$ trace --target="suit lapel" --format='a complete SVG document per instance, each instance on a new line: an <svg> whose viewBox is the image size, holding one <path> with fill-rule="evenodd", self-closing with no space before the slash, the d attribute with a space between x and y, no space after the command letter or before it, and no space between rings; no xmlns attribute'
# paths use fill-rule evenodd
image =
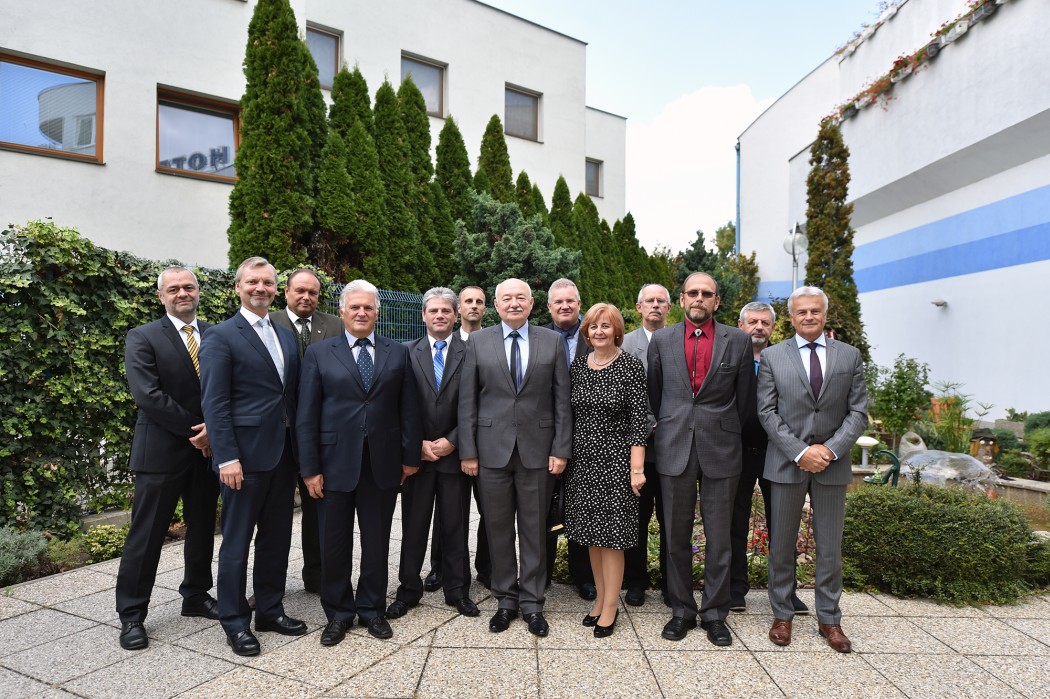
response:
<svg viewBox="0 0 1050 699"><path fill-rule="evenodd" d="M823 373L821 389L818 396L818 402L824 395L827 389L829 383L828 379L832 374L834 366L839 354L836 340L826 339L826 359Z"/></svg>
<svg viewBox="0 0 1050 699"><path fill-rule="evenodd" d="M196 378L197 374L193 366L188 350L183 339L183 334L180 329L176 329L168 317L166 315L161 318L161 327L164 334L174 347L185 369ZM203 339L203 333L201 335Z"/></svg>
<svg viewBox="0 0 1050 699"><path fill-rule="evenodd" d="M505 342L502 331L502 324L493 326L494 330L490 333L491 341L494 347L495 356L498 357L501 368L510 388L513 394L518 391L511 373L504 344Z"/></svg>
<svg viewBox="0 0 1050 699"><path fill-rule="evenodd" d="M380 379L382 370L386 365L389 358L390 347L392 342L386 338L377 335L375 343L375 356L373 377L369 391L373 389Z"/></svg>
<svg viewBox="0 0 1050 699"><path fill-rule="evenodd" d="M423 337L415 345L413 354L417 363L431 390L436 394L438 393L436 382L433 370L433 357L430 348L430 343L428 337Z"/></svg>
<svg viewBox="0 0 1050 699"><path fill-rule="evenodd" d="M270 368L274 379L281 383L280 376L268 350L251 323L239 312L235 317L237 321L237 326L243 338L265 361L266 365ZM285 350L286 355L285 359L286 371L288 361L287 350ZM293 348L293 351L298 351Z"/></svg>
<svg viewBox="0 0 1050 699"><path fill-rule="evenodd" d="M345 341L332 343L332 352L334 356L347 370L355 379L363 391L364 387L357 364L354 358L349 342Z"/></svg>
<svg viewBox="0 0 1050 699"><path fill-rule="evenodd" d="M812 389L809 380L807 371L802 362L801 357L801 353L794 336L784 341L788 351L789 360L794 367L806 394L812 398Z"/></svg>
<svg viewBox="0 0 1050 699"><path fill-rule="evenodd" d="M446 356L441 389L439 392L444 391L449 384L449 379L455 374L462 362L465 349L464 344L455 333L449 339L449 344L446 350ZM433 370L433 363L431 360L431 370Z"/></svg>
<svg viewBox="0 0 1050 699"><path fill-rule="evenodd" d="M701 386L700 394L703 389L722 362L728 343L728 331L726 327L721 325L716 322L713 327L714 331L711 359L707 373Z"/></svg>
<svg viewBox="0 0 1050 699"><path fill-rule="evenodd" d="M690 395L692 392L692 383L684 351L685 325L682 321L671 328L670 336L670 340L672 344L671 351L672 362L680 379L689 389Z"/></svg>

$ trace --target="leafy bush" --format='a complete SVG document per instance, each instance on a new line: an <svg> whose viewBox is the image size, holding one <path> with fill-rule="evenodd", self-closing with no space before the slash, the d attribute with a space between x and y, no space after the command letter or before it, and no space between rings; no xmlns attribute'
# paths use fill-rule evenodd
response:
<svg viewBox="0 0 1050 699"><path fill-rule="evenodd" d="M1050 463L1050 427L1040 427L1030 432L1026 430L1025 440L1028 446L1029 452L1043 465Z"/></svg>
<svg viewBox="0 0 1050 699"><path fill-rule="evenodd" d="M1001 473L1005 475L1017 478L1028 478L1031 474L1031 465L1027 457L1018 451L1011 450L1009 451L1001 451L997 457L995 464Z"/></svg>
<svg viewBox="0 0 1050 699"><path fill-rule="evenodd" d="M101 525L90 530L83 536L84 546L90 556L93 563L109 560L120 556L129 530L129 525L118 527L111 525Z"/></svg>
<svg viewBox="0 0 1050 699"><path fill-rule="evenodd" d="M1029 546L1025 579L1032 587L1044 588L1050 585L1050 539L1042 538L1032 542Z"/></svg>
<svg viewBox="0 0 1050 699"><path fill-rule="evenodd" d="M1032 533L1021 509L1013 504L960 490L915 484L898 488L874 487L864 488L848 495L842 549L847 583L853 586L873 586L899 596L922 596L951 603L1012 602L1029 591L1027 560Z"/></svg>
<svg viewBox="0 0 1050 699"><path fill-rule="evenodd" d="M47 552L48 566L52 573L62 572L80 567L91 563L91 558L86 549L84 540L81 536L67 540L52 537L47 543Z"/></svg>
<svg viewBox="0 0 1050 699"><path fill-rule="evenodd" d="M1029 432L1043 428L1050 427L1050 411L1042 411L1044 412L1033 413L1026 416L1024 420L1026 439Z"/></svg>
<svg viewBox="0 0 1050 699"><path fill-rule="evenodd" d="M900 436L913 428L922 412L930 403L926 387L929 379L928 365L901 354L895 360L893 369L869 364L866 373L869 396L869 410L873 418L881 421L882 425L890 434L893 448L897 446Z"/></svg>
<svg viewBox="0 0 1050 699"><path fill-rule="evenodd" d="M47 547L47 542L42 534L38 532L21 532L10 527L0 527L0 586L5 586L19 582L26 571L39 563Z"/></svg>
<svg viewBox="0 0 1050 699"><path fill-rule="evenodd" d="M1020 450L1022 446L1021 441L1013 431L1005 428L993 428L992 432L998 441L1001 452L1009 451L1013 450L1016 451Z"/></svg>

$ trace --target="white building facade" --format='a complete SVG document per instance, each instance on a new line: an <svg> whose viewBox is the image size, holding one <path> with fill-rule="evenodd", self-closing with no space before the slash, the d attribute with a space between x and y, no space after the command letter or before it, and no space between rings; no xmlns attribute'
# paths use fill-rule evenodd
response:
<svg viewBox="0 0 1050 699"><path fill-rule="evenodd" d="M885 99L842 119L842 134L851 154L849 199L854 205L855 252L853 258L864 323L875 363L887 366L901 353L929 364L933 381L958 381L974 401L995 404L987 418L1002 417L1008 408L1033 411L1050 409L1050 373L1041 368L1036 357L1050 342L1050 326L1040 317L1041 282L1050 277L1050 55L1050 5L1039 0L994 0L969 17L970 5L963 0L910 0L888 10L874 31L815 69L766 111L739 138L739 241L742 251L757 250L762 280L758 298L786 297L791 291L791 258L783 249L788 230L805 218L809 150L822 118L848 104L875 80L890 73L897 57L914 55L947 22L963 17L934 50L937 54L906 78L899 75Z"/></svg>
<svg viewBox="0 0 1050 699"><path fill-rule="evenodd" d="M238 103L245 86L242 64L254 0L187 0L149 5L118 0L102 4L60 0L42 4L0 0L0 213L5 224L49 217L60 225L75 227L97 244L155 259L177 258L193 264L227 266L228 197L233 183L238 124ZM359 66L373 96L385 77L396 87L409 72L427 97L434 147L446 115L455 118L475 166L484 129L493 113L503 119L514 176L524 169L549 202L557 177L564 176L573 195L586 190L610 224L625 214L625 118L586 106L586 43L473 0L291 0L300 28L318 63L323 85L341 65Z"/></svg>

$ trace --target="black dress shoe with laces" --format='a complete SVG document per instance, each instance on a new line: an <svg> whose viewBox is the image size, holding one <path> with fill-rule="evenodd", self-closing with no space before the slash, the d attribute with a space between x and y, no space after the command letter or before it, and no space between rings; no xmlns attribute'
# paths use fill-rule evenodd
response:
<svg viewBox="0 0 1050 699"><path fill-rule="evenodd" d="M642 606L645 602L645 590L641 588L629 588L625 596L625 601L627 605L634 606Z"/></svg>
<svg viewBox="0 0 1050 699"><path fill-rule="evenodd" d="M348 628L353 623L352 619L348 621L336 620L328 622L323 631L320 638L320 644L323 646L333 646L337 645L345 638Z"/></svg>
<svg viewBox="0 0 1050 699"><path fill-rule="evenodd" d="M728 646L732 644L732 637L730 632L724 621L718 620L702 621L700 627L706 630L708 641L717 646Z"/></svg>
<svg viewBox="0 0 1050 699"><path fill-rule="evenodd" d="M384 616L376 616L369 620L359 619L359 625L367 628L368 633L372 636L379 639L388 639L392 637L393 633L391 628Z"/></svg>
<svg viewBox="0 0 1050 699"><path fill-rule="evenodd" d="M538 637L547 637L549 630L549 626L542 612L524 613L523 619L527 624L530 633Z"/></svg>
<svg viewBox="0 0 1050 699"><path fill-rule="evenodd" d="M140 650L148 647L148 637L141 622L132 621L122 623L119 639L121 647L126 650Z"/></svg>
<svg viewBox="0 0 1050 699"><path fill-rule="evenodd" d="M666 624L661 634L664 639L675 641L683 640L686 636L688 631L696 628L696 622L695 618L688 618L675 616Z"/></svg>
<svg viewBox="0 0 1050 699"><path fill-rule="evenodd" d="M480 615L480 611L476 604L468 597L463 597L446 603L452 606L455 606L459 614L469 617L476 617Z"/></svg>
<svg viewBox="0 0 1050 699"><path fill-rule="evenodd" d="M257 639L249 629L236 634L227 634L227 643L236 655L247 657L258 655L260 652L260 646Z"/></svg>
<svg viewBox="0 0 1050 699"><path fill-rule="evenodd" d="M498 609L490 620L489 629L491 632L498 633L505 631L509 628L510 622L518 616L518 611L509 609Z"/></svg>
<svg viewBox="0 0 1050 699"><path fill-rule="evenodd" d="M425 578L423 585L423 589L428 592L432 592L441 588L442 582L442 574L439 572L431 570Z"/></svg>
<svg viewBox="0 0 1050 699"><path fill-rule="evenodd" d="M405 616L411 608L418 606L418 603L413 603L411 604L402 600L396 599L388 606L385 617L395 619Z"/></svg>
<svg viewBox="0 0 1050 699"><path fill-rule="evenodd" d="M592 583L584 583L578 586L578 593L581 598L588 601L596 600L597 594L596 586Z"/></svg>
<svg viewBox="0 0 1050 699"><path fill-rule="evenodd" d="M217 601L209 595L205 595L204 597L193 600L183 600L181 611L181 616L186 617L197 617L215 620L219 618Z"/></svg>
<svg viewBox="0 0 1050 699"><path fill-rule="evenodd" d="M303 621L289 617L285 615L281 615L273 619L265 620L257 617L255 621L255 630L261 632L274 632L288 636L299 636L308 633L308 627Z"/></svg>

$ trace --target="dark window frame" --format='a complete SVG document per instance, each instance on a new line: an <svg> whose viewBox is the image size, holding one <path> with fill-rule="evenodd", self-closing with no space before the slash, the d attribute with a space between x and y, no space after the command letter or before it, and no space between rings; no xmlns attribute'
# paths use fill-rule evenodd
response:
<svg viewBox="0 0 1050 699"><path fill-rule="evenodd" d="M505 88L504 123L504 131L505 135L511 136L538 143L542 142L541 136L540 119L540 105L542 98L542 93L506 83ZM532 98L534 101L534 105L532 119L535 130L535 135L523 133L517 133L509 130L510 122L507 118L506 103L506 94L510 92Z"/></svg>
<svg viewBox="0 0 1050 699"><path fill-rule="evenodd" d="M336 40L333 70L333 84L334 78L340 71L342 64L341 60L343 44L343 33L338 30L309 22L307 22L306 33L313 32L333 38ZM321 89L331 91L333 85L329 84L324 84L319 81Z"/></svg>
<svg viewBox="0 0 1050 699"><path fill-rule="evenodd" d="M401 52L401 67L403 73L403 62L406 60L434 68L440 70L439 111L435 112L428 110L427 113L430 116L443 119L446 115L446 80L448 64L408 52Z"/></svg>
<svg viewBox="0 0 1050 699"><path fill-rule="evenodd" d="M200 96L169 88L158 88L156 103L155 136L155 171L164 174L233 184L239 179L236 175L232 177L183 169L162 166L160 156L160 106L164 105L222 116L232 116L233 123L234 143L233 164L236 165L236 156L240 143L240 108L238 103Z"/></svg>

